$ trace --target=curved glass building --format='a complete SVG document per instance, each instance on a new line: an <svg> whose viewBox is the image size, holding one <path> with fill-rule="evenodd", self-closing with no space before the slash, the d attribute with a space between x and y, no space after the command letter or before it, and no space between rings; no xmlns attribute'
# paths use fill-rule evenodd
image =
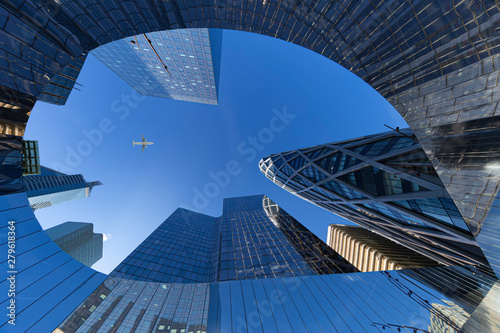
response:
<svg viewBox="0 0 500 333"><path fill-rule="evenodd" d="M430 1L426 0L318 1L167 1L7 0L0 3L0 225L0 250L3 254L0 287L0 307L5 311L0 326L1 332L122 332L322 332L378 332L384 329L429 332L433 327L447 327L465 332L498 332L500 253L500 108L500 33L500 7L496 1ZM339 64L359 77L385 97L406 120L449 194L438 194L440 185L424 178L424 170L411 182L411 172L396 175L403 191L387 210L369 201L394 177L384 178L389 169L397 170L397 160L392 166L379 162L370 166L381 170L375 188L362 186L364 192L352 191L370 172L357 177L334 172L342 185L327 190L344 196L359 195L357 203L349 202L365 212L354 211L341 204L345 214L370 215L383 230L396 230L393 235L402 237L411 232L428 242L433 241L446 252L446 260L452 260L456 242L470 247L470 255L478 245L495 274L466 265L386 272L331 274L195 283L169 283L109 277L84 266L59 249L42 230L32 211L22 183L22 136L37 98L52 94L63 104L74 76L59 77L83 55L102 45L127 37L158 31L190 28L217 28L253 32L281 39L309 49ZM418 195L435 192L429 205L402 197L407 194ZM429 216L414 217L423 206L436 208ZM456 214L451 200L465 222L468 232ZM363 160L362 155L351 151L347 155ZM447 236L450 242L447 249L442 248ZM406 180L413 184L407 193ZM89 321L94 312L97 319Z"/></svg>
<svg viewBox="0 0 500 333"><path fill-rule="evenodd" d="M424 255L444 264L488 264L465 222L424 151L410 130L406 129L398 132L393 131L276 154L263 158L259 164L260 170L271 180L291 193Z"/></svg>

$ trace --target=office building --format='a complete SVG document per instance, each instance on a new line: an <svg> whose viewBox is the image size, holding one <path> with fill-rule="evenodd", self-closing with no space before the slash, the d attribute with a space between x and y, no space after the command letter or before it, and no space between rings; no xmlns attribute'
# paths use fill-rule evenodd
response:
<svg viewBox="0 0 500 333"><path fill-rule="evenodd" d="M357 271L354 267L336 253L301 224L265 196L258 196L224 199L223 216L216 218L179 208L113 271L109 276L143 281L192 283L307 275L344 273Z"/></svg>
<svg viewBox="0 0 500 333"><path fill-rule="evenodd" d="M122 39L102 46L92 51L93 55L142 95L208 104L217 104L222 41L222 29L182 29L170 31L152 32Z"/></svg>
<svg viewBox="0 0 500 333"><path fill-rule="evenodd" d="M331 247L338 253L362 272L406 269L438 266L438 263L418 253L396 243L386 238L359 226L331 224L328 228L327 244Z"/></svg>
<svg viewBox="0 0 500 333"><path fill-rule="evenodd" d="M445 188L432 164L411 131L406 129L399 131L391 131L374 135L275 154L262 159L259 164L261 172L276 184L297 196L349 220L408 248L443 264L481 264L488 265L469 228Z"/></svg>
<svg viewBox="0 0 500 333"><path fill-rule="evenodd" d="M41 173L41 170L39 154L38 141L28 140L23 140L22 153L22 166L23 176L32 175L36 175Z"/></svg>
<svg viewBox="0 0 500 333"><path fill-rule="evenodd" d="M435 309L425 302L418 303L420 296L441 305L450 298L437 299L432 289L424 285L415 285L416 279L393 272L384 274L358 275L356 269L289 215L265 195L224 199L223 216L216 218L179 208L115 269L104 282L63 321L54 332L120 331L169 332L259 332L307 330L311 332L330 331L361 330L381 319L365 310L388 298L403 300L405 306L384 308L392 315L401 319L411 313L420 311L427 316L425 323L430 324L429 310ZM436 271L435 275L452 274L466 278L468 271L452 268L444 272ZM377 293L365 294L360 285L369 281L377 288ZM402 324L407 323L426 328L420 320L406 320ZM350 311L345 312L346 303L351 304ZM417 301L411 308L413 297Z"/></svg>
<svg viewBox="0 0 500 333"><path fill-rule="evenodd" d="M135 0L90 2L81 0L44 2L27 0L22 2L0 2L0 99L1 159L0 212L20 226L16 231L17 277L24 285L17 291L16 326L10 326L8 315L0 325L1 332L50 332L91 294L103 301L97 309L90 307L81 310L87 313L107 308L106 302L116 302L98 287L107 277L70 258L54 244L42 230L31 209L21 179L21 140L31 110L39 95L59 72L83 53L117 40L155 31L188 28L218 28L252 32L294 43L329 59L357 75L391 103L412 129L496 275L500 275L500 243L499 206L500 152L498 145L500 135L499 94L500 46L498 32L500 9L494 1L353 1L279 2L267 1L207 2ZM108 320L103 329L108 331L128 313L138 315L122 322L131 329L143 319L153 322L152 329L170 329L164 321L188 322L191 327L202 330L197 318L207 318L207 332L249 331L261 332L292 331L321 331L357 332L381 330L375 323L390 323L425 330L430 325L429 306L455 296L464 302L456 302L471 315L463 327L463 331L499 331L498 322L498 279L475 271L470 265L384 272L341 274L190 284L167 284L109 278L106 285L112 292L120 288L119 298L135 303L123 307L123 316L108 317L109 312L99 313ZM473 299L464 295L461 286L474 284L479 292ZM4 271L2 293L7 296L8 284ZM417 281L404 272L418 272L422 278ZM194 285L204 289L193 295ZM156 290L160 299L148 298ZM1 245L6 254L6 238ZM1 305L6 307L10 299L5 299ZM163 321L156 327L156 317ZM90 107L97 101L89 100Z"/></svg>
<svg viewBox="0 0 500 333"><path fill-rule="evenodd" d="M93 232L93 223L75 222L66 222L45 230L46 233L54 243L73 258L85 265L90 267L102 258L103 250L103 234L98 234Z"/></svg>
<svg viewBox="0 0 500 333"><path fill-rule="evenodd" d="M62 69L58 74L53 77L40 94L37 99L45 102L57 105L65 105L69 96L73 89L80 90L74 86L79 84L76 82L88 54L84 53L77 58Z"/></svg>
<svg viewBox="0 0 500 333"><path fill-rule="evenodd" d="M94 186L103 185L100 181L87 182L81 174L69 175L41 166L41 174L23 177L23 183L26 189L30 204L33 210L44 208L65 202L89 197Z"/></svg>

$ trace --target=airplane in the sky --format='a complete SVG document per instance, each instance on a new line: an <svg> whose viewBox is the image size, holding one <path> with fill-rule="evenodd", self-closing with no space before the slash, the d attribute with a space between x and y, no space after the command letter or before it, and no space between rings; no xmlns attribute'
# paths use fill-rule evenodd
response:
<svg viewBox="0 0 500 333"><path fill-rule="evenodd" d="M143 152L145 148L149 145L153 145L155 143L151 142L147 142L147 141L141 133L142 141L143 142L135 142L133 139L133 148L136 144L138 145L142 145L142 149L141 152Z"/></svg>

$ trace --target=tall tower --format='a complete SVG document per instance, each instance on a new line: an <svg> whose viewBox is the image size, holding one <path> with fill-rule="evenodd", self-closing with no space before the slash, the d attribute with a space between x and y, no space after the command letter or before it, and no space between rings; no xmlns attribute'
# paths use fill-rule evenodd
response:
<svg viewBox="0 0 500 333"><path fill-rule="evenodd" d="M104 45L92 51L93 55L116 74L142 95L209 104L217 104L222 42L222 29L182 29L176 30L154 32L126 38Z"/></svg>
<svg viewBox="0 0 500 333"><path fill-rule="evenodd" d="M45 230L46 234L64 251L72 257L87 266L90 267L100 259L102 258L103 250L103 234L98 234L93 232L93 223L75 222L66 222Z"/></svg>
<svg viewBox="0 0 500 333"><path fill-rule="evenodd" d="M418 141L412 137L412 132L407 129L397 132L393 131L271 155L262 159L259 164L260 170L273 182L295 195L364 227L443 264L487 264L485 259L467 224L463 219Z"/></svg>
<svg viewBox="0 0 500 333"><path fill-rule="evenodd" d="M271 313L263 315L268 301L256 301L255 297L269 297L272 303L270 310L274 309L279 302L291 300L280 288L297 288L291 278L306 281L313 277L336 275L340 273L359 272L355 268L265 195L224 199L222 216L216 218L179 208L166 220L117 267L100 287L91 295L63 322L55 332L69 332L105 329L133 331L141 329L150 332L214 332L218 310L229 309L233 305L243 311L243 299L250 315L256 318L255 326L268 325L268 319L273 321ZM219 332L231 332L246 331L245 313L234 314L234 327L219 328ZM286 332L292 331L282 319L278 324ZM231 288L231 295L227 294L226 286ZM258 311L256 307L262 308L261 318ZM298 284L304 293L304 285ZM256 280L268 281L263 284Z"/></svg>
<svg viewBox="0 0 500 333"><path fill-rule="evenodd" d="M101 181L87 182L81 174L73 175L69 175L41 166L41 175L31 175L23 177L23 181L30 204L34 210L55 205L64 202L89 197L94 186L102 185Z"/></svg>
<svg viewBox="0 0 500 333"><path fill-rule="evenodd" d="M257 279L263 278L356 272L356 269L296 220L264 195L225 199L222 217L216 218L179 208L166 220L113 271L109 276L144 281L188 283L195 283L234 280Z"/></svg>

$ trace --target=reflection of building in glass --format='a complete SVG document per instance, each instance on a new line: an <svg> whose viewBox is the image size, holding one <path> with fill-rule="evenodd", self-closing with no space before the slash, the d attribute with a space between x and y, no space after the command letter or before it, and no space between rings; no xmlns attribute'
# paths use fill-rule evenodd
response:
<svg viewBox="0 0 500 333"><path fill-rule="evenodd" d="M431 324L428 328L431 333L457 333L456 327L460 328L463 326L470 316L471 315L458 305L450 301L444 300L440 300L446 304L432 303L432 307L439 311L442 315L446 316L448 320L452 322L452 324L443 320L441 316L436 316L434 312L431 312Z"/></svg>
<svg viewBox="0 0 500 333"><path fill-rule="evenodd" d="M143 95L217 105L222 39L222 29L182 29L150 33L122 39L102 46L92 51L93 55L136 90Z"/></svg>
<svg viewBox="0 0 500 333"><path fill-rule="evenodd" d="M438 266L438 263L416 252L398 244L380 235L358 226L349 226L345 225L331 224L328 228L327 244L362 272L416 268L432 266Z"/></svg>
<svg viewBox="0 0 500 333"><path fill-rule="evenodd" d="M41 175L31 175L22 178L24 183L31 207L35 210L68 201L89 197L94 186L103 184L99 181L87 182L81 174L73 175L69 175L41 166Z"/></svg>
<svg viewBox="0 0 500 333"><path fill-rule="evenodd" d="M105 332L109 331L124 332L180 332L367 332L374 331L373 324L388 322L389 331L397 331L398 327L405 331L426 331L431 322L429 312L445 323L452 324L444 312L430 305L450 299L437 290L402 274L411 270L386 272L369 272L361 274L333 274L238 280L208 283L175 283L149 282L109 277L61 323L55 332ZM490 289L495 280L479 275L475 275L461 267L437 267L431 268L436 279L451 275L463 280L483 279L484 283L482 288L486 291ZM458 293L454 296L468 302L470 298Z"/></svg>
<svg viewBox="0 0 500 333"><path fill-rule="evenodd" d="M94 233L92 223L76 222L66 222L45 230L47 234L61 249L80 262L90 267L100 259L102 258L103 246L103 235Z"/></svg>
<svg viewBox="0 0 500 333"><path fill-rule="evenodd" d="M38 141L23 140L22 153L22 164L23 176L41 174L41 169L39 155Z"/></svg>
<svg viewBox="0 0 500 333"><path fill-rule="evenodd" d="M39 100L53 104L61 105L65 104L73 88L79 90L74 86L85 61L87 54L83 53L82 55L64 67L58 74L54 76L44 89L42 93L38 96L38 100Z"/></svg>
<svg viewBox="0 0 500 333"><path fill-rule="evenodd" d="M54 330L54 333L61 333L76 332L78 328L82 325L101 303L107 298L111 291L111 290L104 285L107 283L103 283L93 291L80 306L71 315L64 323L65 324ZM143 310L140 317L144 316L144 312ZM132 329L131 332L135 332Z"/></svg>
<svg viewBox="0 0 500 333"><path fill-rule="evenodd" d="M270 289L268 297L261 283L253 287L250 280L284 277L306 277L339 273L354 272L358 271L265 195L224 199L223 213L221 217L216 218L179 208L115 269L97 291L76 309L59 327L62 332L80 330L96 331L105 327L129 331L139 327L148 332L209 332L209 305L217 312L217 302L227 308L231 302L229 299L217 300L218 284L206 282L239 281L247 284L245 290L235 286L231 287L233 296L243 303L243 295L248 298L249 315L256 306L265 309L263 302L269 303L267 297L277 303L282 292ZM244 316L239 320L235 313L235 328L221 329L222 332L239 331L246 327ZM94 296L102 293L101 299ZM258 321L254 325L262 325Z"/></svg>
<svg viewBox="0 0 500 333"><path fill-rule="evenodd" d="M498 31L499 9L493 1L351 1L279 2L224 1L210 2L173 1L75 1L2 1L0 15L3 23L1 53L0 97L9 96L6 104L22 106L22 113L2 110L1 133L22 135L29 111L49 80L63 67L86 51L132 34L183 27L217 27L249 31L279 38L305 47L351 70L391 102L413 129L433 163L496 273L500 275L499 199L498 190L500 152L498 148L500 129L498 78L500 45ZM374 330L368 324L389 315L401 326L416 326L427 330L429 311L409 299L417 293L431 304L450 297L443 295L459 281L465 285L472 281L495 300L496 295L481 275L473 274L469 266L461 274L456 266L419 269L429 286L410 279L412 295L395 291L380 278L381 273L319 275L300 277L222 282L209 285L210 301L202 313L210 319L206 329L212 332L253 331L273 332L284 331L360 332ZM1 190L3 196L0 205L3 214L11 216L24 224L16 233L18 249L24 256L18 263L23 282L28 276L33 283L19 291L20 306L15 330L22 332L47 332L59 323L101 283L104 277L75 261L67 261L67 256L41 230L29 207L19 178L21 174L21 143L15 143L16 138L4 137L2 141ZM498 304L469 299L457 287L453 294L473 306L479 301L481 313L498 310ZM135 308L129 312L123 304L124 316L134 324L143 308ZM500 321L494 316L477 316L486 326L491 327ZM174 296L171 303L147 303L168 310L180 304ZM102 331L109 331L122 314L103 323ZM404 270L394 274L397 279L404 278ZM0 328L2 332L10 326L4 322ZM466 326L478 311L474 311Z"/></svg>
<svg viewBox="0 0 500 333"><path fill-rule="evenodd" d="M207 284L169 284L137 281L122 279L108 278L54 331L55 333L108 331L108 327L113 332L117 331L136 332L177 332L206 333L211 331L207 330L209 301L212 293L216 291Z"/></svg>
<svg viewBox="0 0 500 333"><path fill-rule="evenodd" d="M323 242L264 195L225 199L222 217L216 218L179 208L163 223L112 272L109 276L145 281L190 283L248 279L352 272L357 270Z"/></svg>
<svg viewBox="0 0 500 333"><path fill-rule="evenodd" d="M466 263L471 264L479 264L486 263L482 253L424 151L416 140L412 138L410 129L397 132L389 132L271 155L261 160L259 164L262 172L275 183L292 193L306 200L437 261L446 264Z"/></svg>

